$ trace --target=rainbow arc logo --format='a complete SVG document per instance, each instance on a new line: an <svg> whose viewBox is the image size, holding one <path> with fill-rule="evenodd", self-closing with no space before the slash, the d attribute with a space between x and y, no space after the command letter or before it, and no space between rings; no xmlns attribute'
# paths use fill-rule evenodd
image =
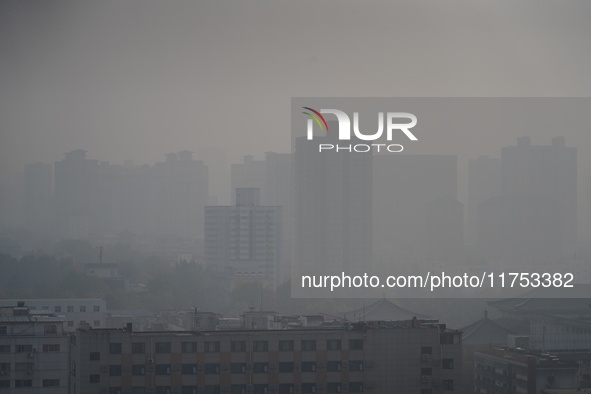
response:
<svg viewBox="0 0 591 394"><path fill-rule="evenodd" d="M325 119L321 113L309 107L302 107L302 108L312 112L313 113L305 112L301 112L311 117L318 124L322 131L323 129L324 131L323 123L326 128L326 131L328 131L328 125Z"/></svg>

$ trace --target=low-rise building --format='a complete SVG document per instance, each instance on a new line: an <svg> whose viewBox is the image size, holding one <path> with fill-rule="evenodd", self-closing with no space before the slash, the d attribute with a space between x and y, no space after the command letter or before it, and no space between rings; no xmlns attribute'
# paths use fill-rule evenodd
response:
<svg viewBox="0 0 591 394"><path fill-rule="evenodd" d="M155 332L135 332L130 325L125 329L84 329L77 332L71 355L72 376L70 394L106 393L111 394L123 393L190 394L333 393L348 392L444 394L451 393L458 387L461 374L461 332L446 329L444 325L414 319L407 321L358 323L337 328L323 329L258 330Z"/></svg>
<svg viewBox="0 0 591 394"><path fill-rule="evenodd" d="M8 308L0 307L0 392L58 394L67 393L69 384L69 338L63 329L63 319L51 315L31 314L29 309L19 302L18 306Z"/></svg>
<svg viewBox="0 0 591 394"><path fill-rule="evenodd" d="M26 299L22 300L10 299L0 300L0 308L5 307L15 307L19 302L23 302L25 306L29 308L32 313L53 313L57 316L62 317L65 322L63 331L72 332L81 327L91 327L96 328L107 327L106 322L106 302L101 299Z"/></svg>
<svg viewBox="0 0 591 394"><path fill-rule="evenodd" d="M474 352L474 393L493 394L511 394L515 393L532 394L543 394L545 389L570 389L579 387L579 365L575 362L562 360L554 356L529 353L523 350L515 349L490 349Z"/></svg>

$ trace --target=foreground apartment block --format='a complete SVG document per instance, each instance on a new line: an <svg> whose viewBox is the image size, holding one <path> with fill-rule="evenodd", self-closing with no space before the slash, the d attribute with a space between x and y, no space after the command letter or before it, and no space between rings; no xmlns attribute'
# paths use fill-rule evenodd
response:
<svg viewBox="0 0 591 394"><path fill-rule="evenodd" d="M0 393L29 393L60 394L68 392L69 380L69 337L63 330L63 319L53 316L31 314L28 308L20 304L14 308L0 308Z"/></svg>
<svg viewBox="0 0 591 394"><path fill-rule="evenodd" d="M126 329L84 329L77 332L71 351L71 394L128 394L152 393L157 394L180 394L347 393L370 392L382 394L392 393L419 394L452 393L459 384L461 373L461 332L446 329L435 321L422 321L414 319L409 321L360 323L340 328L321 329L204 331L196 332L134 332L130 324Z"/></svg>
<svg viewBox="0 0 591 394"><path fill-rule="evenodd" d="M511 394L515 393L532 394L541 394L546 393L545 389L571 389L579 387L579 364L575 362L562 360L554 356L529 353L523 350L509 349L488 349L474 353L475 370L474 393L493 394Z"/></svg>

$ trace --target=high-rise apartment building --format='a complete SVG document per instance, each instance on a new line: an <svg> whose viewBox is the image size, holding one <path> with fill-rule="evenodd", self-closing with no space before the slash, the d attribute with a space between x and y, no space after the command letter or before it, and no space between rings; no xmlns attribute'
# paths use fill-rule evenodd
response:
<svg viewBox="0 0 591 394"><path fill-rule="evenodd" d="M209 206L205 208L205 225L204 254L205 262L215 268L224 272L234 278L259 279L273 288L281 283L282 229L282 208L277 206L260 206L260 190L256 188L236 188L235 206Z"/></svg>
<svg viewBox="0 0 591 394"><path fill-rule="evenodd" d="M315 274L356 273L367 272L371 265L372 257L372 169L373 158L371 153L350 152L346 150L318 152L318 142L338 144L338 137L333 133L323 137L314 137L314 141L310 141L303 137L295 139L295 226L296 231L295 235L294 268L304 275Z"/></svg>

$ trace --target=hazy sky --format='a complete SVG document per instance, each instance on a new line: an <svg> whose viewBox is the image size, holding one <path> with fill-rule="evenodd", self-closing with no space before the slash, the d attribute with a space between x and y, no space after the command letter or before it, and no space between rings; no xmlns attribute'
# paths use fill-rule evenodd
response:
<svg viewBox="0 0 591 394"><path fill-rule="evenodd" d="M24 163L38 161L52 162L63 158L63 153L80 147L89 151L87 157L119 163L128 158L139 164L160 161L165 153L204 146L226 147L231 161L248 152L260 157L266 150L289 151L290 97L295 96L589 96L591 92L591 50L591 1L483 1L389 1L309 0L235 1L107 0L95 1L7 0L0 2L0 181L23 169Z"/></svg>

